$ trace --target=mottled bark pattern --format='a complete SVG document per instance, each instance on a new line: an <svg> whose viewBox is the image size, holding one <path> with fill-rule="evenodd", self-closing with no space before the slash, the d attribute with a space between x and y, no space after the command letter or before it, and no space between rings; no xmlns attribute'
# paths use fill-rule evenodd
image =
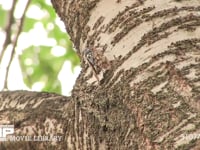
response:
<svg viewBox="0 0 200 150"><path fill-rule="evenodd" d="M9 141L5 142L0 142L0 150L9 150L20 149L24 150L41 149L56 149L58 144L59 145L58 149L65 149L66 145L64 140L66 134L66 129L70 125L70 121L65 118L74 118L74 113L73 109L74 104L70 100L69 98L56 94L44 92L40 92L18 91L7 91L5 92L0 92L0 125L10 124L14 125L15 129L14 134L16 136L31 136L29 137L38 136L61 136L62 140L60 142L50 141L52 142L26 141L22 140L18 142ZM67 113L64 112L67 111Z"/></svg>
<svg viewBox="0 0 200 150"><path fill-rule="evenodd" d="M65 137L62 142L57 148L74 149L82 150L89 149L106 149L135 150L139 149L143 150L178 149L199 149L200 145L199 138L188 138L187 135L200 135L200 128L199 124L200 116L199 112L200 108L200 7L199 0L153 0L56 0L52 0L53 5L61 19L63 20L82 61L84 62L81 54L84 49L91 46L100 48L104 51L104 55L109 59L112 68L105 72L100 79L100 84L95 80L91 70L85 63L82 63L82 71L74 87L71 99L64 104L58 104L63 114L61 128ZM54 115L54 119L59 123L59 118ZM39 105L42 109L42 104L48 101L44 101ZM54 107L51 103L52 110ZM24 115L25 109L22 114Z"/></svg>
<svg viewBox="0 0 200 150"><path fill-rule="evenodd" d="M78 80L73 92L76 98L76 107L77 121L76 125L78 129L77 137L79 142L74 145L74 148L79 149L92 148L101 149L167 149L197 147L198 143L198 139L182 139L183 135L195 133L199 130L199 120L200 80L200 13L200 3L197 1L173 1L175 0L159 1L144 0L142 1L109 1L104 0L100 1L85 1L75 0L70 3L52 0L54 6L69 8L64 10L57 9L58 13L65 22L73 41L77 43L76 45L79 52L88 45L98 46L102 46L112 65L112 69L104 75L100 86L94 83L92 77L88 68L83 66L83 71ZM80 26L78 22L72 22L72 19L65 19L71 15L73 19L78 20L83 23ZM186 128L192 124L195 128ZM90 10L85 6L90 3ZM81 114L81 123L78 123L80 119ZM110 11L105 10L110 7Z"/></svg>

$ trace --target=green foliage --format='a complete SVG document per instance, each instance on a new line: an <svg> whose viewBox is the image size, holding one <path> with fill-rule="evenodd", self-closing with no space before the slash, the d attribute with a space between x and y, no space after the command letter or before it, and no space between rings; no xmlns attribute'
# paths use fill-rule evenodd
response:
<svg viewBox="0 0 200 150"><path fill-rule="evenodd" d="M26 49L20 57L21 64L23 69L24 79L24 81L29 88L31 88L34 83L37 82L44 82L45 84L43 90L47 91L51 91L59 93L61 92L61 86L60 82L57 78L57 76L62 66L64 61L66 60L65 56L57 57L53 56L51 53L51 47L43 46L35 47L31 46L31 47ZM27 61L30 61L30 63L27 63Z"/></svg>
<svg viewBox="0 0 200 150"><path fill-rule="evenodd" d="M1 15L0 19L1 17L0 22L0 27L4 27L5 25L6 19L7 15L6 17L7 11L3 10L0 4L0 17Z"/></svg>
<svg viewBox="0 0 200 150"><path fill-rule="evenodd" d="M31 31L29 30L33 28L35 24L38 20L37 20L30 18L26 17L26 18L24 23L23 32L26 32Z"/></svg>
<svg viewBox="0 0 200 150"><path fill-rule="evenodd" d="M61 84L58 79L58 75L65 61L67 60L71 61L72 67L72 71L79 63L79 59L73 47L69 37L66 32L62 32L60 28L55 21L57 16L53 7L47 4L46 4L45 0L32 0L29 8L34 5L40 8L40 10L44 11L45 16L38 18L33 18L26 16L24 21L23 32L25 33L29 33L39 21L45 29L47 33L47 37L52 39L53 38L56 42L56 46L62 47L66 49L66 52L61 56L54 56L52 52L52 47L48 45L43 44L35 46L36 45L31 45L27 48L23 50L21 55L19 56L20 64L22 72L24 78L24 82L30 89L36 82L43 82L44 86L42 90L52 92L61 93ZM7 12L0 7L0 12L1 16L0 23L0 27L5 27L6 14ZM38 33L38 38L41 35Z"/></svg>

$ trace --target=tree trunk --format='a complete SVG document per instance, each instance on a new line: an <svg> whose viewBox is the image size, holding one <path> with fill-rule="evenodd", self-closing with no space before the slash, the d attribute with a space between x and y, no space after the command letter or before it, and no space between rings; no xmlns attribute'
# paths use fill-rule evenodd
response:
<svg viewBox="0 0 200 150"><path fill-rule="evenodd" d="M200 149L199 139L200 135L199 115L200 101L200 4L199 0L110 0L52 0L53 6L58 14L64 22L79 55L82 63L82 71L76 82L72 94L70 98L48 93L41 93L21 91L11 92L1 92L0 107L2 120L0 124L15 124L15 135L61 135L62 141L38 142L28 141L14 142L4 142L0 143L0 148L12 149L18 147L24 149L62 149L74 149L83 150L88 149L135 150L139 149L143 150L168 149ZM104 56L98 57L94 56L94 62L103 61L107 57L109 64L109 68L102 67L103 62L98 66L99 72L95 72L93 66L86 61L83 56L85 48L90 48L93 53L103 51Z"/></svg>

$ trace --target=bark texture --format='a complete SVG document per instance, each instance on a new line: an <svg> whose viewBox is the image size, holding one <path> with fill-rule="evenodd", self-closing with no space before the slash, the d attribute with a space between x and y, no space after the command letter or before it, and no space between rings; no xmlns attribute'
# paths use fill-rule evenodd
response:
<svg viewBox="0 0 200 150"><path fill-rule="evenodd" d="M54 143L50 142L35 142L0 143L1 147L8 147L12 146L41 148L74 149L82 150L89 149L151 150L170 149L200 149L200 144L199 140L200 134L200 43L200 0L194 0L112 0L51 0L56 11L64 22L73 42L82 61L82 71L76 82L71 97L68 98L53 94L46 93L18 92L2 92L0 95L1 116L7 124L14 120L19 134L61 134L63 138L61 142ZM90 67L84 62L82 55L82 51L87 47L95 47L102 50L110 62L111 68L99 76L100 83L97 82Z"/></svg>

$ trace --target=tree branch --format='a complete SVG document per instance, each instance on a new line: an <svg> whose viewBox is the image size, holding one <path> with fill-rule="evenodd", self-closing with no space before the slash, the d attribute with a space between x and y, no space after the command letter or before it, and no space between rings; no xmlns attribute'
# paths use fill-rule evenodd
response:
<svg viewBox="0 0 200 150"><path fill-rule="evenodd" d="M19 23L19 28L17 32L16 36L13 41L13 47L11 53L10 59L7 67L6 68L6 73L4 83L4 88L2 89L8 89L8 87L7 83L9 70L13 59L14 58L15 50L18 40L20 34L23 28L24 21L26 12L31 1L32 0L28 0L26 5L22 16Z"/></svg>
<svg viewBox="0 0 200 150"><path fill-rule="evenodd" d="M12 6L10 10L9 11L7 24L4 30L5 30L6 36L5 41L4 41L0 56L0 61L1 63L4 54L8 45L11 43L11 38L10 40L11 34L11 28L13 23L14 17L14 12L17 1L18 0L13 0Z"/></svg>

